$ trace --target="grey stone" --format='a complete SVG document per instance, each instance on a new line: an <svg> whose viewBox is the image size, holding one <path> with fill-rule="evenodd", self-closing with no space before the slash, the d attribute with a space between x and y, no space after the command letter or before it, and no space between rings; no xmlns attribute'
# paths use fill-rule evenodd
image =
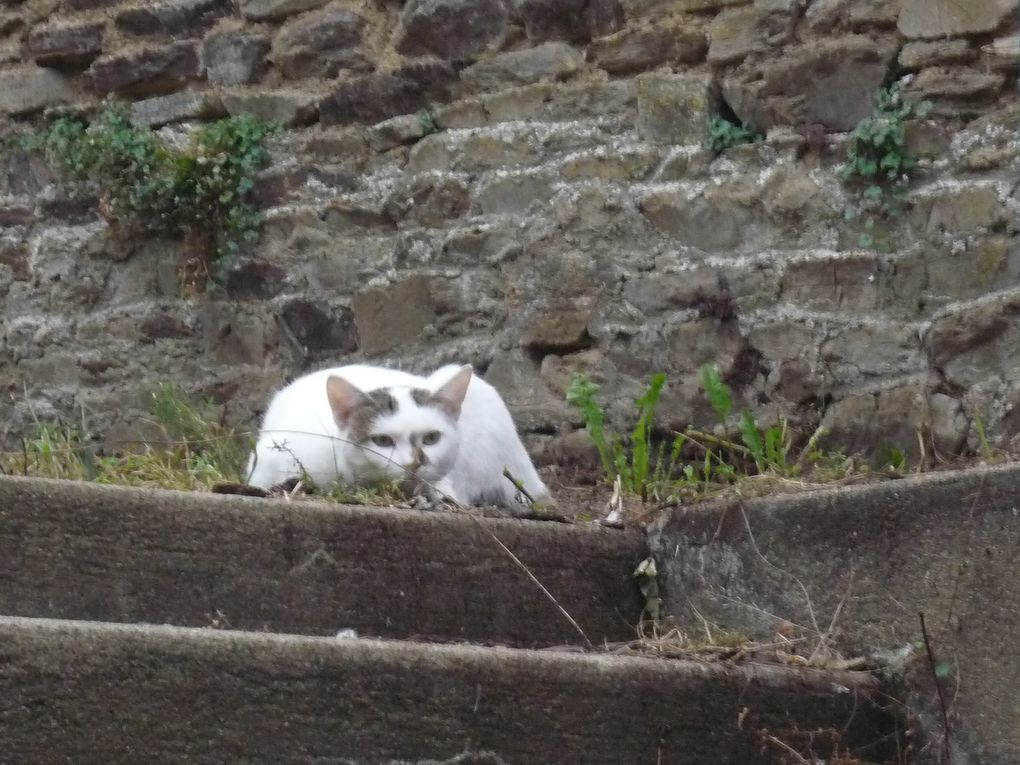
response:
<svg viewBox="0 0 1020 765"><path fill-rule="evenodd" d="M233 115L248 113L264 121L271 121L287 126L298 126L311 124L317 119L319 98L315 93L302 90L282 88L284 89L235 89L222 91L222 102L227 112Z"/></svg>
<svg viewBox="0 0 1020 765"><path fill-rule="evenodd" d="M993 226L1004 219L1005 210L993 186L971 186L937 193L915 199L911 213L911 218L915 225L932 234L964 234L971 233Z"/></svg>
<svg viewBox="0 0 1020 765"><path fill-rule="evenodd" d="M270 38L260 35L251 35L233 31L208 35L203 42L203 56L207 69L207 75L210 82L215 85L236 85L247 84L260 80L267 68L267 56L270 50Z"/></svg>
<svg viewBox="0 0 1020 765"><path fill-rule="evenodd" d="M95 60L89 68L88 73L92 88L98 93L103 95L115 92L121 95L157 95L178 89L189 80L198 77L202 71L199 54L194 41L184 41L162 46L150 46L132 50L126 53L108 55Z"/></svg>
<svg viewBox="0 0 1020 765"><path fill-rule="evenodd" d="M637 77L638 120L636 129L643 139L654 143L677 144L701 144L705 139L709 117L713 114L716 97L712 81L709 77L702 75L682 75L651 73Z"/></svg>
<svg viewBox="0 0 1020 765"><path fill-rule="evenodd" d="M855 35L817 42L787 50L780 62L764 64L750 73L727 76L722 81L722 95L741 121L763 131L778 125L819 124L832 131L848 131L872 111L874 95L884 81L898 48L894 39L874 39Z"/></svg>
<svg viewBox="0 0 1020 765"><path fill-rule="evenodd" d="M324 125L354 123L373 123L390 117L415 112L428 106L430 99L434 97L444 97L456 75L449 65L439 62L424 62L407 65L395 70L353 77L340 83L332 93L320 102L320 117Z"/></svg>
<svg viewBox="0 0 1020 765"><path fill-rule="evenodd" d="M703 31L686 27L658 24L642 28L629 28L612 35L593 40L587 48L587 58L612 74L624 74L651 69L663 63L695 64L703 61L708 48L708 42Z"/></svg>
<svg viewBox="0 0 1020 765"><path fill-rule="evenodd" d="M242 15L246 18L258 21L275 21L297 13L320 8L328 4L331 0L241 0L240 7Z"/></svg>
<svg viewBox="0 0 1020 765"><path fill-rule="evenodd" d="M934 67L924 69L911 81L904 91L916 100L940 97L967 98L992 95L998 92L1005 82L1005 76L997 73L983 73L964 67Z"/></svg>
<svg viewBox="0 0 1020 765"><path fill-rule="evenodd" d="M349 353L358 350L359 344L352 311L345 308L333 309L320 302L299 299L290 301L281 308L281 318L297 341L308 351L314 352L321 351Z"/></svg>
<svg viewBox="0 0 1020 765"><path fill-rule="evenodd" d="M678 4L679 10L696 12L707 11L714 11L728 6L749 4L752 0L679 0Z"/></svg>
<svg viewBox="0 0 1020 765"><path fill-rule="evenodd" d="M952 0L905 0L898 22L899 31L909 38L936 38L961 35L981 34L995 31L1011 12L1015 12L1015 4L1010 0L969 0L965 5Z"/></svg>
<svg viewBox="0 0 1020 765"><path fill-rule="evenodd" d="M16 116L39 111L47 107L67 103L75 97L76 93L69 79L54 71L35 67L19 67L0 72L0 114Z"/></svg>
<svg viewBox="0 0 1020 765"><path fill-rule="evenodd" d="M372 149L378 152L387 151L398 146L418 141L426 135L423 114L411 114L394 117L376 124L370 130L368 136L368 142Z"/></svg>
<svg viewBox="0 0 1020 765"><path fill-rule="evenodd" d="M588 331L588 325L592 318L594 305L590 298L580 298L567 302L536 305L522 317L519 324L519 332L520 342L523 347L537 353L568 353L588 347L592 341Z"/></svg>
<svg viewBox="0 0 1020 765"><path fill-rule="evenodd" d="M805 15L809 28L815 33L829 33L838 27L849 28L857 30L864 26L875 26L884 27L896 25L903 0L816 0L808 6Z"/></svg>
<svg viewBox="0 0 1020 765"><path fill-rule="evenodd" d="M101 23L86 23L71 25L50 25L33 28L25 42L25 51L40 66L70 67L84 67L102 53L103 39L105 25Z"/></svg>
<svg viewBox="0 0 1020 765"><path fill-rule="evenodd" d="M483 213L489 215L517 215L522 214L536 206L545 205L553 194L552 179L546 174L525 173L499 174L476 187L474 201Z"/></svg>
<svg viewBox="0 0 1020 765"><path fill-rule="evenodd" d="M373 356L420 341L426 327L435 319L435 315L428 277L417 275L383 287L365 289L353 297L352 305L362 350L366 355Z"/></svg>
<svg viewBox="0 0 1020 765"><path fill-rule="evenodd" d="M920 69L924 67L942 64L963 63L973 60L978 52L964 39L953 39L929 42L919 41L907 43L901 50L899 54L899 64L906 69Z"/></svg>
<svg viewBox="0 0 1020 765"><path fill-rule="evenodd" d="M934 319L926 343L934 365L941 369L948 380L956 385L967 387L992 379L1015 380L1020 374L1020 332L1017 328L1017 318L1020 314L1020 296L1012 291L996 295L990 299L959 305Z"/></svg>
<svg viewBox="0 0 1020 765"><path fill-rule="evenodd" d="M577 73L583 66L584 59L580 52L567 44L559 42L549 42L527 49L498 54L492 58L480 61L464 69L461 74L462 81L469 86L478 89L492 89L503 86L528 84L544 80L564 80Z"/></svg>
<svg viewBox="0 0 1020 765"><path fill-rule="evenodd" d="M371 67L363 51L359 48L365 23L361 16L341 6L335 4L318 11L304 14L287 22L277 34L272 45L271 58L276 67L288 78L334 77L341 70L365 71Z"/></svg>
<svg viewBox="0 0 1020 765"><path fill-rule="evenodd" d="M764 51L773 46L783 45L790 40L793 32L794 17L786 12L775 12L756 7L745 7L731 10L725 10L715 17L709 27L709 37L711 41L708 51L708 59L710 63L721 64L738 62L750 54Z"/></svg>
<svg viewBox="0 0 1020 765"><path fill-rule="evenodd" d="M463 60L473 58L487 49L499 47L506 35L509 16L503 0L410 0L405 6L401 15L401 32L397 42L398 51L407 55L431 54L444 59Z"/></svg>
<svg viewBox="0 0 1020 765"><path fill-rule="evenodd" d="M193 119L214 119L226 115L223 103L218 94L200 91L184 91L164 96L158 96L136 102L131 105L130 114L132 123L146 127L157 127L167 124Z"/></svg>
<svg viewBox="0 0 1020 765"><path fill-rule="evenodd" d="M136 35L162 35L174 37L197 37L216 23L218 19L231 13L233 5L227 0L177 0L173 2L152 4L121 10L115 17L115 25L122 31Z"/></svg>
<svg viewBox="0 0 1020 765"><path fill-rule="evenodd" d="M625 24L624 12L618 0L515 0L515 10L523 22L528 39L533 42L553 40L563 40L574 43L587 43L593 36L609 34L623 28Z"/></svg>
<svg viewBox="0 0 1020 765"><path fill-rule="evenodd" d="M706 252L726 252L735 250L742 244L755 242L762 228L760 189L741 178L724 185L709 188L702 195L689 199L686 191L663 190L650 192L640 199L640 210L655 227L678 243L695 247Z"/></svg>
<svg viewBox="0 0 1020 765"><path fill-rule="evenodd" d="M551 428L569 427L578 418L562 395L555 395L548 389L539 373L538 365L522 350L512 350L505 353L498 353L486 371L485 378L503 397L511 411L518 429L523 433L547 431Z"/></svg>

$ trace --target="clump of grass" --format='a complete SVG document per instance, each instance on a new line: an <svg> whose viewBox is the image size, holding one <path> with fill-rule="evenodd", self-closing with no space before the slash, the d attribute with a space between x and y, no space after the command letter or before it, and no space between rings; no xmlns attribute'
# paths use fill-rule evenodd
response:
<svg viewBox="0 0 1020 765"><path fill-rule="evenodd" d="M151 130L133 125L125 107L109 101L91 124L70 116L60 117L42 131L23 140L23 148L38 151L73 184L97 189L100 197L100 214L130 234L183 236L204 265L207 277L221 282L242 244L256 240L261 218L250 199L257 172L269 164L269 155L263 143L278 128L246 114L215 121L197 130L188 148L172 147Z"/></svg>
<svg viewBox="0 0 1020 765"><path fill-rule="evenodd" d="M600 456L605 479L611 484L619 478L622 490L646 498L653 489L667 480L675 469L683 439L677 438L667 460L665 451L660 448L654 461L653 457L652 426L656 409L667 377L660 373L653 376L641 396L635 401L636 423L626 440L616 434L606 434L604 426L604 410L597 400L598 386L583 376L576 376L566 394L567 401L579 409L588 432Z"/></svg>
<svg viewBox="0 0 1020 765"><path fill-rule="evenodd" d="M101 445L92 437L83 415L78 423L45 422L35 419L35 434L23 440L21 451L0 455L0 469L9 474L62 479L94 481L99 483L195 490L209 490L218 483L242 481L246 456L250 440L247 434L224 424L211 401L190 399L174 386L160 385L153 393L152 416L161 433L161 439L145 444L122 444L125 450L107 454L105 449L116 449L116 444Z"/></svg>
<svg viewBox="0 0 1020 765"><path fill-rule="evenodd" d="M708 147L713 151L717 153L736 146L760 141L762 136L746 125L734 122L722 116L717 115L710 118L708 122L706 140Z"/></svg>
<svg viewBox="0 0 1020 765"><path fill-rule="evenodd" d="M904 100L897 86L883 89L877 94L872 114L861 120L850 134L845 165L840 170L842 179L854 192L853 201L846 206L844 217L848 222L860 218L864 229L859 238L862 247L873 247L876 220L898 213L902 208L917 159L909 152L906 141L906 121L915 116L924 116L930 106L925 102L915 105Z"/></svg>

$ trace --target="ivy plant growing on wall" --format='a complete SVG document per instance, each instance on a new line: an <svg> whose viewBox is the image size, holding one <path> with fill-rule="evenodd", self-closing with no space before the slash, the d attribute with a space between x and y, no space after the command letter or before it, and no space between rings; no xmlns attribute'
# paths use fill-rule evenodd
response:
<svg viewBox="0 0 1020 765"><path fill-rule="evenodd" d="M873 231L877 217L887 217L898 212L902 207L910 181L910 176L917 163L916 158L909 152L906 141L906 121L915 116L921 117L927 113L928 105L924 103L914 105L905 101L897 87L893 86L878 93L872 115L860 121L849 136L846 161L840 171L842 179L855 193L853 201L847 205L844 216L848 221L862 218L864 230L860 237L861 246L870 247L874 245Z"/></svg>
<svg viewBox="0 0 1020 765"><path fill-rule="evenodd" d="M710 117L708 122L706 139L709 149L717 153L739 145L757 142L762 139L762 136L746 125L736 123L722 116L717 115Z"/></svg>
<svg viewBox="0 0 1020 765"><path fill-rule="evenodd" d="M243 243L257 239L260 216L249 198L257 172L270 163L264 140L277 128L248 115L234 116L205 125L193 135L187 148L171 146L150 129L134 126L123 106L108 102L90 125L75 117L60 117L41 132L26 138L25 148L38 150L73 184L92 187L99 193L101 215L128 233L182 236L188 244L190 279L197 283L202 278L221 281Z"/></svg>

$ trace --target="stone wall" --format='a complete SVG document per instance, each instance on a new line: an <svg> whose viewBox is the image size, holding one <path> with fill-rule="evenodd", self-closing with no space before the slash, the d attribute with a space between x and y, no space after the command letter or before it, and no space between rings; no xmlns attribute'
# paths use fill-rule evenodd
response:
<svg viewBox="0 0 1020 765"><path fill-rule="evenodd" d="M452 360L470 360L504 393L541 459L566 459L581 441L563 394L574 371L585 371L603 384L613 422L625 422L634 396L653 371L671 375L661 415L667 428L712 420L695 372L704 361L717 364L745 404L769 421L784 415L807 428L824 419L831 446L916 448L918 429L941 454L963 449L978 415L996 444L1020 434L1020 287L1017 16L1011 0L916 0L498 0L237 0L191 0L140 4L115 0L0 0L0 137L38 127L48 113L89 110L108 94L131 101L134 120L180 137L196 121L247 111L288 125L256 190L265 218L262 236L220 289L185 297L177 280L181 243L124 238L99 217L95 197L69 195L40 160L8 144L0 159L0 293L3 297L0 430L10 445L38 418L85 416L110 441L145 436L149 390L166 379L222 402L231 419L252 422L272 388L306 368L359 360L424 369ZM911 147L922 159L904 212L879 226L876 248L860 248L860 222L843 220L848 197L838 175L847 132L865 115L879 86L905 74L908 98L932 101L931 118L910 123ZM714 155L702 146L707 118L722 109L768 133L766 141ZM443 130L426 136L426 107Z"/></svg>

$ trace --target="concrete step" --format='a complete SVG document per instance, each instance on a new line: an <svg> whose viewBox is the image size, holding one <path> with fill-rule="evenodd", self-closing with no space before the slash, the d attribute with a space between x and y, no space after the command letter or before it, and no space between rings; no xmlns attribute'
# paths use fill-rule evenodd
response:
<svg viewBox="0 0 1020 765"><path fill-rule="evenodd" d="M530 647L584 643L574 627L496 541L496 537L518 557L581 627L592 643L632 639L642 603L631 573L647 553L641 533L545 522L487 519L458 514L370 508L137 489L33 479L0 478L0 615L202 626L329 636L348 627L365 636L483 642Z"/></svg>
<svg viewBox="0 0 1020 765"><path fill-rule="evenodd" d="M878 680L865 673L827 673L775 665L739 665L582 653L354 640L185 628L1 617L0 626L0 758L3 762L204 763L247 762L370 765L395 762L608 764L635 763L702 765L774 763L784 761L763 741L770 736L780 741L820 731L838 731L841 746L884 756L875 746L897 722L878 706ZM821 734L815 750L824 757Z"/></svg>

